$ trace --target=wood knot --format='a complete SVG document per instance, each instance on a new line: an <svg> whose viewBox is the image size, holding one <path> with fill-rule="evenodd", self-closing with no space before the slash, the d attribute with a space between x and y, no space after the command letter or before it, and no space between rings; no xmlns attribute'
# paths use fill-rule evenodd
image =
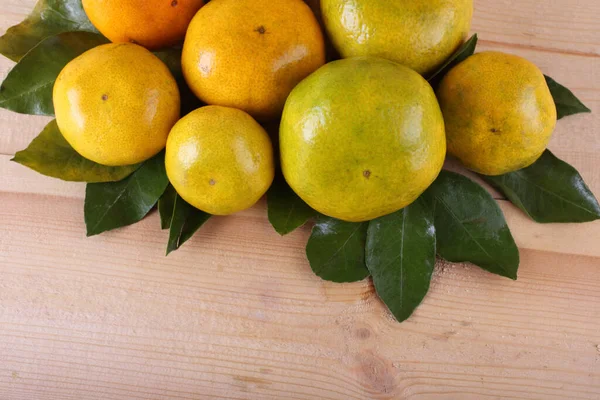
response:
<svg viewBox="0 0 600 400"><path fill-rule="evenodd" d="M364 340L368 339L371 335L371 333L369 329L365 328L360 328L355 331L355 336L359 339Z"/></svg>
<svg viewBox="0 0 600 400"><path fill-rule="evenodd" d="M393 364L370 350L365 350L355 355L356 371L360 382L366 387L380 394L392 395L398 390Z"/></svg>

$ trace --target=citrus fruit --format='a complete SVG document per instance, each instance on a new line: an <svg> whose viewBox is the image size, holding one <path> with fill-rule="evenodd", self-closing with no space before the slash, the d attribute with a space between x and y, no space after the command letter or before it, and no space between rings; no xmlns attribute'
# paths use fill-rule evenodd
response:
<svg viewBox="0 0 600 400"><path fill-rule="evenodd" d="M273 148L268 134L251 116L241 110L219 106L207 106L196 110L181 119L173 128L168 139L165 159L167 174L171 183L182 198L195 207L210 214L217 215L228 215L252 207L268 190L274 178Z"/></svg>
<svg viewBox="0 0 600 400"><path fill-rule="evenodd" d="M473 11L473 0L405 0L401 1L361 0L321 0L322 12L326 27L334 44L343 57L360 56L377 56L389 59L409 67L424 75L431 73L453 54L461 45L469 32Z"/></svg>
<svg viewBox="0 0 600 400"><path fill-rule="evenodd" d="M539 158L547 146L556 124L557 116L554 102L542 72L532 63L518 56L497 52L482 52L469 58L451 70L442 81L438 90L438 94L446 125L448 152L460 159L466 167L484 175L500 175L529 166Z"/></svg>
<svg viewBox="0 0 600 400"><path fill-rule="evenodd" d="M105 36L113 42L130 42L139 44L150 49L157 49L173 45L183 41L188 25L196 13L204 4L204 0L83 0L82 4L87 15L94 26Z"/></svg>
<svg viewBox="0 0 600 400"><path fill-rule="evenodd" d="M372 57L356 57L332 62L324 66L300 83L291 93L284 108L280 130L280 143L282 170L289 185L311 207L325 215L351 222L370 220L396 211L412 203L437 177L443 165L446 149L443 118L432 88L419 74L408 68L391 61Z"/></svg>
<svg viewBox="0 0 600 400"><path fill-rule="evenodd" d="M325 53L323 36L317 21L309 7L302 0L271 0L267 1L245 0L213 0L200 10L190 25L184 44L182 63L184 75L189 85L196 95L206 103L233 107L241 109L260 119L266 119L277 116L281 111L288 94L297 83L324 64Z"/></svg>
<svg viewBox="0 0 600 400"><path fill-rule="evenodd" d="M112 166L135 164L154 156L165 147L168 133L180 116L180 99L177 84L167 67L149 51L138 45L126 43L104 45L92 49L71 61L59 74L53 89L53 99L57 124L64 137L76 151L86 158L101 164Z"/></svg>

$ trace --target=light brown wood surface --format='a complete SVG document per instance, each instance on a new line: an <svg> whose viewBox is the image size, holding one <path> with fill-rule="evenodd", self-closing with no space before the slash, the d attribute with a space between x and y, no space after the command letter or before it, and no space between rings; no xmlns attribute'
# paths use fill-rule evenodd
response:
<svg viewBox="0 0 600 400"><path fill-rule="evenodd" d="M322 282L312 274L304 256L307 227L283 239L273 232L266 219L264 203L233 217L212 219L188 244L168 258L164 257L166 237L155 214L136 225L87 240L83 220L83 185L46 178L9 161L14 152L24 148L49 119L0 112L0 400L247 399L600 399L600 223L573 225L539 225L531 222L504 200L500 200L523 255L518 282L502 279L471 266L439 264L428 297L412 318L402 324L396 323L377 299L369 282L341 285ZM600 3L596 0L477 0L473 30L481 34L481 49L503 50L522 55L537 63L543 71L569 87L596 113L561 120L550 149L577 168L598 196L600 192ZM0 0L0 32L24 18L34 0ZM0 60L0 73L3 77L13 63Z"/></svg>

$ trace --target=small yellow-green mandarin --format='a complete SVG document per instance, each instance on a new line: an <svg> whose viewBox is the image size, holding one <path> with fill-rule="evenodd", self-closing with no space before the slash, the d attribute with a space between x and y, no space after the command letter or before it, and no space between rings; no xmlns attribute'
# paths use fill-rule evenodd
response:
<svg viewBox="0 0 600 400"><path fill-rule="evenodd" d="M285 105L280 128L281 165L285 178L293 190L309 205L323 214L346 221L367 221L396 211L415 201L437 177L443 165L446 149L443 118L432 88L417 72L391 61L369 56L335 61L324 66L300 83L292 92Z"/></svg>
<svg viewBox="0 0 600 400"><path fill-rule="evenodd" d="M207 106L194 111L183 118L173 127L167 142L165 163L168 177L171 183L182 198L195 207L210 214L219 215L228 215L252 207L268 190L274 178L274 165L272 144L267 132L249 115L242 110L219 106Z"/></svg>
<svg viewBox="0 0 600 400"><path fill-rule="evenodd" d="M438 95L446 126L448 152L458 158L468 168L483 175L500 175L527 167L537 160L545 150L550 140L556 124L557 116L555 104L542 72L532 63L518 56L497 52L483 52L472 56L451 70L442 81L438 90Z"/></svg>
<svg viewBox="0 0 600 400"><path fill-rule="evenodd" d="M447 60L461 45L469 33L473 11L473 0L321 0L322 15L328 32L335 46L343 57L362 56L376 56L392 60L409 67L424 75L433 72Z"/></svg>
<svg viewBox="0 0 600 400"><path fill-rule="evenodd" d="M152 157L165 147L168 133L180 117L180 96L176 82L167 67L149 51L138 45L126 43L104 45L92 49L71 61L58 76L53 89L53 99L57 123L62 134L72 147L84 157L97 163L112 166L136 164Z"/></svg>

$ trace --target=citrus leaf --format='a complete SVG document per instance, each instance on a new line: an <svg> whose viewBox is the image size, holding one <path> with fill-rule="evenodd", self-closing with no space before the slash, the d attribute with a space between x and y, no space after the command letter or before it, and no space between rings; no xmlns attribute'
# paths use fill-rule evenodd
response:
<svg viewBox="0 0 600 400"><path fill-rule="evenodd" d="M278 175L272 185L267 194L268 217L269 221L275 230L281 235L285 235L290 233L302 226L310 219L319 215L316 211L311 208L291 189L282 176Z"/></svg>
<svg viewBox="0 0 600 400"><path fill-rule="evenodd" d="M522 210L535 221L541 223L550 223L587 222L600 219L600 205L578 172L571 166L553 155L550 151L546 150L540 158L531 166L514 172L499 176L482 176L482 178L504 193L510 201Z"/></svg>
<svg viewBox="0 0 600 400"><path fill-rule="evenodd" d="M464 43L438 70L431 75L428 79L429 82L433 88L437 87L445 75L453 68L460 63L465 60L472 55L473 55L476 49L478 38L477 34L474 34L471 38Z"/></svg>
<svg viewBox="0 0 600 400"><path fill-rule="evenodd" d="M409 318L422 301L429 289L436 258L436 242L433 211L423 200L419 199L407 207L392 214L374 220L369 223L366 247L366 263L373 280L376 292L397 320L401 322Z"/></svg>
<svg viewBox="0 0 600 400"><path fill-rule="evenodd" d="M0 107L19 113L50 116L54 115L54 108L52 98L53 88L55 81L62 70L69 62L91 48L107 43L106 39L102 36L94 33L84 32L67 32L46 39L40 43L28 53L21 60L9 73L0 87Z"/></svg>
<svg viewBox="0 0 600 400"><path fill-rule="evenodd" d="M582 113L589 113L592 111L587 107L567 88L558 83L553 79L545 75L545 78L556 105L557 113L557 118L561 119L567 116Z"/></svg>
<svg viewBox="0 0 600 400"><path fill-rule="evenodd" d="M184 200L178 195L176 195L174 205L170 228L167 250L167 255L173 251L178 249L195 234L200 227L211 217L211 215L201 211L192 206Z"/></svg>
<svg viewBox="0 0 600 400"><path fill-rule="evenodd" d="M82 7L81 0L39 0L35 7L29 16L21 23L8 29L5 35L0 38L0 53L13 61L18 61L35 46L46 38L64 32L84 31L97 33L97 31L91 23L88 18Z"/></svg>
<svg viewBox="0 0 600 400"><path fill-rule="evenodd" d="M111 167L98 164L83 157L72 148L59 131L56 121L51 121L44 129L30 144L25 150L16 153L12 161L16 162L34 170L41 174L67 181L86 182L92 183L118 181L123 179L130 175L138 168L139 164L135 165L118 167Z"/></svg>
<svg viewBox="0 0 600 400"><path fill-rule="evenodd" d="M176 48L169 48L152 53L155 55L166 65L174 77L178 82L184 80L181 61L182 53L182 49Z"/></svg>
<svg viewBox="0 0 600 400"><path fill-rule="evenodd" d="M153 207L164 192L168 184L164 162L164 151L142 164L140 168L127 178L119 182L103 183L91 183L87 185L84 209L84 214L88 237L110 230L133 224L144 218Z"/></svg>
<svg viewBox="0 0 600 400"><path fill-rule="evenodd" d="M158 202L158 209L161 222L161 229L169 229L171 225L171 222L175 205L177 194L173 186L169 184L163 194L160 198Z"/></svg>
<svg viewBox="0 0 600 400"><path fill-rule="evenodd" d="M185 116L193 111L206 105L194 94L185 81L183 79L177 81L180 93L181 103L181 117Z"/></svg>
<svg viewBox="0 0 600 400"><path fill-rule="evenodd" d="M325 280L340 283L361 281L370 275L365 263L365 246L368 223L355 223L347 222L324 216L319 218L314 226L306 247L306 253L312 269L316 275Z"/></svg>
<svg viewBox="0 0 600 400"><path fill-rule="evenodd" d="M423 195L434 211L434 222L436 230L437 252L443 258L452 262L471 262L490 272L513 279L517 279L517 272L519 264L519 252L501 210L490 194L478 184L459 174L447 171L442 171L439 177Z"/></svg>
<svg viewBox="0 0 600 400"><path fill-rule="evenodd" d="M181 56L182 50L177 48L170 48L153 53L164 62L171 72L176 80L179 89L181 101L181 115L182 117L195 110L205 105L192 91L185 80L183 75L181 63Z"/></svg>

